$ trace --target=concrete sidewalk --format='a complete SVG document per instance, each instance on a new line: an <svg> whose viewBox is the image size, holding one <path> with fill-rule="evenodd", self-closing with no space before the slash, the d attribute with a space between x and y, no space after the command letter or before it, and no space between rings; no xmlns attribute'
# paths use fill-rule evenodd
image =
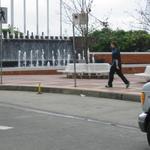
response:
<svg viewBox="0 0 150 150"><path fill-rule="evenodd" d="M75 89L74 85L74 81L73 79L69 79L64 75L30 75L26 76L20 75L22 76L3 76L3 84L0 88L2 90L11 90L32 91L37 91L37 86L38 88L39 83L41 83L42 90L43 92L60 93L71 94L75 94L83 96L85 95L89 96L100 97L118 99L122 100L139 101L140 99L140 93L144 84L146 83L146 79L132 75L126 75L131 84L130 88L126 89L124 84L118 76L115 76L115 78L113 88L109 88L109 89L105 88L106 83L107 84L108 80L106 79L77 79L77 86Z"/></svg>

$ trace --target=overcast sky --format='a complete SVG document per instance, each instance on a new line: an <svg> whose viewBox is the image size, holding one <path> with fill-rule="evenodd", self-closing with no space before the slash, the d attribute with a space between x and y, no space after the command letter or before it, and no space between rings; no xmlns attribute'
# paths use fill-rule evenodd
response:
<svg viewBox="0 0 150 150"><path fill-rule="evenodd" d="M133 26L135 26L135 21L132 15L135 15L136 9L144 8L146 0L94 0L94 2L92 8L92 14L96 16L98 18L102 20L108 16L111 28L116 29L116 28L128 30L135 29ZM50 0L50 34L53 35L59 35L59 0ZM35 33L36 29L36 23L35 4L36 0L26 0L27 2L27 30L28 30ZM21 31L23 31L23 0L14 0L15 4L15 27L16 27ZM40 22L39 26L40 34L42 31L46 33L46 5L46 1L48 0L39 0L39 12ZM8 22L10 25L10 1L12 0L1 0L2 6L4 7L8 7L8 18L9 18ZM63 23L63 34L66 35L70 35L71 33L71 27Z"/></svg>

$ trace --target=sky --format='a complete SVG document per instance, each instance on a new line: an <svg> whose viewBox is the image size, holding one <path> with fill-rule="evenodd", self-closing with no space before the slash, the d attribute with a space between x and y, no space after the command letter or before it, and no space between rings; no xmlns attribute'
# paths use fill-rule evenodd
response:
<svg viewBox="0 0 150 150"><path fill-rule="evenodd" d="M91 10L92 10L91 13L99 19L101 20L105 20L105 18L109 18L108 19L109 24L112 29L117 29L132 30L137 29L137 25L133 16L136 16L136 10L143 9L144 9L146 4L146 0L94 0ZM50 35L54 36L60 34L59 9L59 0L50 0ZM27 4L27 29L28 31L36 33L36 0L26 0ZM14 19L15 17L14 25L19 31L23 32L23 0L14 0L15 12ZM46 35L47 26L46 21L46 4L47 0L39 0L39 31L40 33L45 32ZM72 29L71 25L66 24L64 20L63 25L63 34L64 36L68 36L72 34ZM10 24L10 1L12 0L1 0L1 3L2 7L7 7L8 9L8 24ZM9 25L3 25L4 28ZM67 0L64 1L67 2ZM65 14L64 17L65 19Z"/></svg>

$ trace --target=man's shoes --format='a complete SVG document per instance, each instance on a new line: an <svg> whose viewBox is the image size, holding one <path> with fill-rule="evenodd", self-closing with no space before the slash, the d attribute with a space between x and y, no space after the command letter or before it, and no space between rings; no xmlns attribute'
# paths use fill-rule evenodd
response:
<svg viewBox="0 0 150 150"><path fill-rule="evenodd" d="M112 88L114 86L107 85L104 87L108 88Z"/></svg>
<svg viewBox="0 0 150 150"><path fill-rule="evenodd" d="M126 89L129 88L130 84L130 81L127 85L126 83Z"/></svg>

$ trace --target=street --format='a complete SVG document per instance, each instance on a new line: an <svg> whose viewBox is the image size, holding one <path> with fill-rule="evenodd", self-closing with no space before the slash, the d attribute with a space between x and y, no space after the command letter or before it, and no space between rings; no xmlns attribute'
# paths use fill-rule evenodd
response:
<svg viewBox="0 0 150 150"><path fill-rule="evenodd" d="M73 95L45 94L40 94L29 92L5 91L0 91L0 150L69 150L148 150L149 148L146 139L146 135L140 131L138 127L137 120L138 115L141 111L140 103L98 98L88 97L84 95L75 96Z"/></svg>

